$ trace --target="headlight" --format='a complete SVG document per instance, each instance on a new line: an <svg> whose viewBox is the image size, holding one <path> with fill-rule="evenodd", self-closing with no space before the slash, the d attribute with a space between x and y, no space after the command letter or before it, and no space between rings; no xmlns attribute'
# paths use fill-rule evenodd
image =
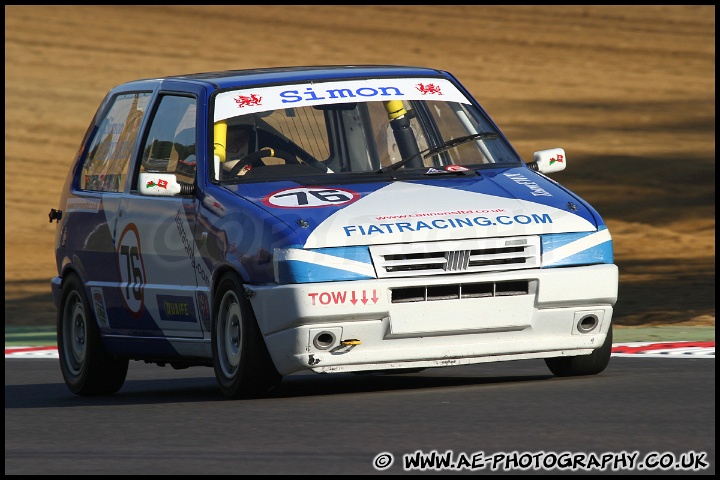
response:
<svg viewBox="0 0 720 480"><path fill-rule="evenodd" d="M613 263L613 249L611 236L606 226L602 225L597 232L590 232L555 234L541 235L541 241L542 255L541 268L567 266L571 265L608 264Z"/></svg>
<svg viewBox="0 0 720 480"><path fill-rule="evenodd" d="M291 248L278 248L274 250L273 260L275 281L281 284L357 280L377 278L374 269L368 247L362 246L360 247L346 247L311 249Z"/></svg>

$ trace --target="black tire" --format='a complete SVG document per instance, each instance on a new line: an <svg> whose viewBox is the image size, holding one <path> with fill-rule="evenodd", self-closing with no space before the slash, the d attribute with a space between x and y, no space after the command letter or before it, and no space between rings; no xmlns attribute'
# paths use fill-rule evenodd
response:
<svg viewBox="0 0 720 480"><path fill-rule="evenodd" d="M63 282L57 320L57 336L59 360L63 377L68 388L75 394L83 396L110 395L120 390L126 378L129 362L128 358L116 358L109 355L102 344L97 323L86 297L84 287L77 275L71 274Z"/></svg>
<svg viewBox="0 0 720 480"><path fill-rule="evenodd" d="M612 325L611 323L605 341L603 345L588 355L569 357L563 357L549 358L545 359L546 365L555 376L562 377L592 375L598 374L605 370L610 360L612 348Z"/></svg>
<svg viewBox="0 0 720 480"><path fill-rule="evenodd" d="M251 306L244 294L243 286L236 274L228 273L220 279L214 297L213 305L212 346L213 365L217 382L223 394L230 398L253 398L266 396L281 383L282 377L275 368L264 341Z"/></svg>

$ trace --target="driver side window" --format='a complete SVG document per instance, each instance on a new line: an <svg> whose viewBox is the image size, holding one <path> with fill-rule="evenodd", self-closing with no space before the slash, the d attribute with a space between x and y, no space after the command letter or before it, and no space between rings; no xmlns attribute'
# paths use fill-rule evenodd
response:
<svg viewBox="0 0 720 480"><path fill-rule="evenodd" d="M196 172L196 98L172 95L165 95L161 100L153 118L143 150L140 168L138 173L164 173L175 174L179 182L193 183Z"/></svg>

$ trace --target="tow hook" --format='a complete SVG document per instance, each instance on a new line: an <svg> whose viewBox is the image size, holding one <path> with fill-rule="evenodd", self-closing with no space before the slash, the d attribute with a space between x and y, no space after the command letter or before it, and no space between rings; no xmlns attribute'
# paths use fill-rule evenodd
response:
<svg viewBox="0 0 720 480"><path fill-rule="evenodd" d="M52 223L53 220L56 220L57 223L62 217L62 210L57 210L53 208L52 207L49 213L49 223Z"/></svg>

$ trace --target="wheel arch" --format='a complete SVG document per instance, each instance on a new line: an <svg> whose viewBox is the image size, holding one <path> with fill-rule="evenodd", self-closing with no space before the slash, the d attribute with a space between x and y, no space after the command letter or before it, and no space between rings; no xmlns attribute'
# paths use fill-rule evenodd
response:
<svg viewBox="0 0 720 480"><path fill-rule="evenodd" d="M88 277L85 269L80 259L76 257L74 259L66 258L63 260L61 269L59 273L60 283L60 288L62 288L62 284L69 276L74 274L77 275L84 287L87 283Z"/></svg>
<svg viewBox="0 0 720 480"><path fill-rule="evenodd" d="M238 278L242 285L246 285L248 280L246 275L233 265L226 263L217 267L212 274L210 290L211 294L211 305L214 304L214 300L215 300L220 281L226 274L231 273L235 274Z"/></svg>

